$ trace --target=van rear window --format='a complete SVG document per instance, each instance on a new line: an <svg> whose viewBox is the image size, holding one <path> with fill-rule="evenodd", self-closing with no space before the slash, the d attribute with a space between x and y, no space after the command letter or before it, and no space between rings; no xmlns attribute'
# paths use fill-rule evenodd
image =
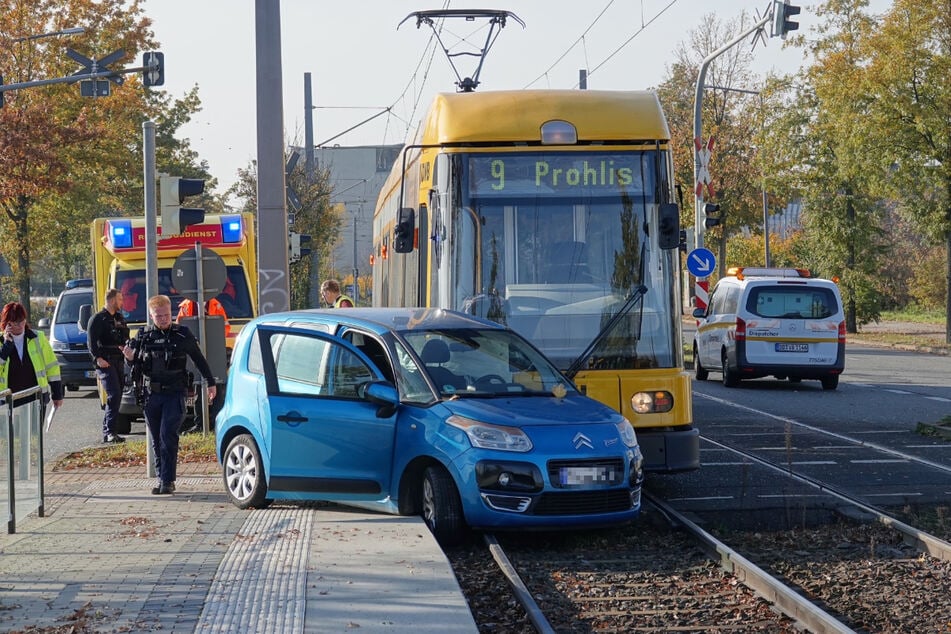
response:
<svg viewBox="0 0 951 634"><path fill-rule="evenodd" d="M746 307L747 311L761 317L807 319L827 319L838 311L836 295L828 288L804 286L789 287L783 286L757 286L750 290Z"/></svg>

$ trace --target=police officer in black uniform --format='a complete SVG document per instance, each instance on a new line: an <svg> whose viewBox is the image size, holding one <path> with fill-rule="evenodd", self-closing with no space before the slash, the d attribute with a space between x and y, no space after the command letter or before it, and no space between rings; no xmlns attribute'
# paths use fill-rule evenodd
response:
<svg viewBox="0 0 951 634"><path fill-rule="evenodd" d="M90 319L87 329L87 342L89 351L93 357L97 375L106 393L106 401L105 412L102 427L103 443L122 443L125 439L118 434L117 422L122 396L124 369L123 347L129 339L129 329L120 309L123 299L122 292L114 288L106 291L104 308Z"/></svg>
<svg viewBox="0 0 951 634"><path fill-rule="evenodd" d="M187 327L172 322L171 301L167 295L157 295L149 298L148 305L153 327L140 332L135 341L123 349L124 356L147 378L147 394L144 410L146 420L152 439L159 481L151 494L162 495L173 493L175 486L180 428L185 416L185 394L188 387L187 357L191 358L198 370L208 382L208 399L214 400L216 393L215 379L195 337Z"/></svg>

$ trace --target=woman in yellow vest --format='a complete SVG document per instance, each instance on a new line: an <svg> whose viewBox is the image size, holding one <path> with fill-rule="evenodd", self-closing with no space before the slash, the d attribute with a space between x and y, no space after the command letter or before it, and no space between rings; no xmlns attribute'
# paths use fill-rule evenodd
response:
<svg viewBox="0 0 951 634"><path fill-rule="evenodd" d="M0 347L0 391L8 389L15 393L36 386L49 389L54 406L58 407L62 405L64 394L59 365L48 341L43 333L34 331L28 327L26 310L21 303L11 302L4 306L0 315L0 329L3 333L3 343Z"/></svg>

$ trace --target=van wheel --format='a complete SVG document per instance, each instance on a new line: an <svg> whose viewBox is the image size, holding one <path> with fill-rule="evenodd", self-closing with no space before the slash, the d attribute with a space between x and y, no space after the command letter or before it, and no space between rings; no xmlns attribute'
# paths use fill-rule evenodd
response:
<svg viewBox="0 0 951 634"><path fill-rule="evenodd" d="M831 375L820 379L823 390L834 390L837 388L839 380L839 375Z"/></svg>
<svg viewBox="0 0 951 634"><path fill-rule="evenodd" d="M708 373L707 369L702 366L699 355L698 350L695 345L693 351L694 358L695 372L696 380L701 381L706 381L708 378Z"/></svg>
<svg viewBox="0 0 951 634"><path fill-rule="evenodd" d="M723 385L727 387L735 387L739 385L740 380L738 372L729 367L727 354L725 350L721 353L722 377Z"/></svg>

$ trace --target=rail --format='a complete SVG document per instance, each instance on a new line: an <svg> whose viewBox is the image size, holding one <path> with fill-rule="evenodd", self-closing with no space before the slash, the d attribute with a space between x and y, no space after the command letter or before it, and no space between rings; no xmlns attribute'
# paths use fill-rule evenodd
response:
<svg viewBox="0 0 951 634"><path fill-rule="evenodd" d="M7 533L16 533L16 515L27 515L36 511L39 517L44 517L44 474L43 421L46 413L45 390L38 386L14 393L10 389L0 392L0 398L6 406L6 425L1 425L0 440L0 452L0 463L6 461L6 488L0 491L6 498L8 510Z"/></svg>

